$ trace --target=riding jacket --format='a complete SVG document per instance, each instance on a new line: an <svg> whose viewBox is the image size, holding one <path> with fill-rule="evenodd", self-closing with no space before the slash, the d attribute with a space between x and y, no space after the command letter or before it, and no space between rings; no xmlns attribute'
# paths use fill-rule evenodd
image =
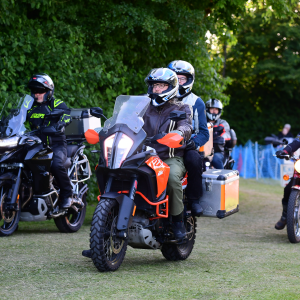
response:
<svg viewBox="0 0 300 300"><path fill-rule="evenodd" d="M213 124L213 141L214 151L217 152L224 152L224 148L225 144L226 141L231 139L230 130L229 124L225 120L221 119L219 119L214 123Z"/></svg>
<svg viewBox="0 0 300 300"><path fill-rule="evenodd" d="M160 132L168 133L173 130L177 130L181 132L186 142L190 139L192 131L192 109L189 105L185 104L181 101L174 97L173 99L165 103L164 105L156 107L150 104L144 116L144 124L143 128L147 134L148 137L151 137L159 133L159 128L162 123L168 118L170 114L173 110L177 110L186 112L186 119L182 120L176 122L171 120L167 120L160 128ZM177 156L183 157L186 145L185 144L179 148L170 148L164 145L160 144L150 144L148 145L155 149L159 157L163 160Z"/></svg>
<svg viewBox="0 0 300 300"><path fill-rule="evenodd" d="M189 93L188 95L182 98L182 102L191 106L192 106L193 110L193 129L194 129L192 138L194 141L197 148L203 146L209 139L209 132L207 126L207 122L205 112L205 105L202 99L193 93Z"/></svg>
<svg viewBox="0 0 300 300"><path fill-rule="evenodd" d="M29 121L32 130L38 129L42 126L53 126L60 125L66 127L71 121L70 110L67 106L62 100L52 97L48 102L39 103L35 101L31 109L27 113L27 121ZM64 143L66 139L64 132L60 132L54 136L47 136L42 133L38 134L42 141L50 145L53 143L57 144ZM54 109L60 109L64 110L64 114L60 117L59 121L55 120L48 121L47 120L48 124L44 124L45 115Z"/></svg>

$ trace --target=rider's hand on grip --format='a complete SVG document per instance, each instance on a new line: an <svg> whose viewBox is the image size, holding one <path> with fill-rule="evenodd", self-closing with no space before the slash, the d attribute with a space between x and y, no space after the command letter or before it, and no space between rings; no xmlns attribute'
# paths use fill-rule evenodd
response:
<svg viewBox="0 0 300 300"><path fill-rule="evenodd" d="M187 142L185 150L188 150L186 151L191 150L195 150L196 148L196 147L195 143L193 139L191 139Z"/></svg>
<svg viewBox="0 0 300 300"><path fill-rule="evenodd" d="M151 139L151 143L157 143L157 140L161 139L167 134L163 132L161 133L159 133L152 137Z"/></svg>
<svg viewBox="0 0 300 300"><path fill-rule="evenodd" d="M283 150L279 150L275 153L276 157L277 157L281 159L283 159L283 158L287 160L289 159L289 153L287 151Z"/></svg>

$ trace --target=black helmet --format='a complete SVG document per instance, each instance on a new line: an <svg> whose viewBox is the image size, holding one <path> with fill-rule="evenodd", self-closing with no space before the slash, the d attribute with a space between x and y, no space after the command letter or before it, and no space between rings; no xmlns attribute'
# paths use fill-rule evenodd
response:
<svg viewBox="0 0 300 300"><path fill-rule="evenodd" d="M182 85L179 85L178 97L179 99L185 96L189 93L191 92L193 85L195 77L195 72L193 66L189 63L185 61L181 60L176 60L174 61L173 61L168 64L168 68L174 71L178 75L183 75L187 77L187 82Z"/></svg>
<svg viewBox="0 0 300 300"><path fill-rule="evenodd" d="M152 69L145 79L146 84L147 82L148 88L148 96L152 99L152 103L154 106L158 106L162 105L176 96L178 89L179 85L178 84L178 79L176 73L171 70L167 68L154 68L156 69ZM168 89L159 94L153 92L153 84L155 84L156 83L163 83L168 84Z"/></svg>
<svg viewBox="0 0 300 300"><path fill-rule="evenodd" d="M213 98L213 99L208 100L205 105L206 107L206 115L209 120L214 121L218 120L220 117L222 112L223 106L220 100L216 99ZM219 109L219 113L217 114L213 114L209 112L209 108L217 108Z"/></svg>
<svg viewBox="0 0 300 300"><path fill-rule="evenodd" d="M28 87L31 91L31 96L35 99L35 95L36 93L40 93L47 92L45 93L43 102L45 102L50 99L53 95L54 91L54 84L52 80L47 74L41 73L42 74L37 74L31 77L28 84Z"/></svg>

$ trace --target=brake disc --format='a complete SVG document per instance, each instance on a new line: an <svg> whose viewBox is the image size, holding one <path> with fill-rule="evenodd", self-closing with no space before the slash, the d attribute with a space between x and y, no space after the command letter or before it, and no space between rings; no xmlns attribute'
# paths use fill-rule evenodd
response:
<svg viewBox="0 0 300 300"><path fill-rule="evenodd" d="M114 231L116 227L116 223L117 217L115 217L112 224L110 236L110 244L111 250L112 250L114 254L118 254L122 250L124 242L125 241L121 239L116 237L116 234L115 236ZM115 247L116 245L117 243L119 246L120 247ZM114 240L113 241L113 236L116 239ZM121 244L120 241L120 240L122 240Z"/></svg>
<svg viewBox="0 0 300 300"><path fill-rule="evenodd" d="M3 195L0 202L1 216L2 218L5 223L10 223L14 219L16 212L14 211L9 211L7 214L4 210L3 212L3 200L5 199L6 195L7 194L3 194Z"/></svg>

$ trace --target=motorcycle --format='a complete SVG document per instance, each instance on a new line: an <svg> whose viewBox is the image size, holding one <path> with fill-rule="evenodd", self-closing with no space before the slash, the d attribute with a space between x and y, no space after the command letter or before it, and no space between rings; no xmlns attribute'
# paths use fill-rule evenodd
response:
<svg viewBox="0 0 300 300"><path fill-rule="evenodd" d="M89 179L91 174L89 162L84 152L85 147L83 143L86 139L78 139L74 142L70 141L67 147L68 158L65 163L73 190L73 204L69 209L61 210L59 206L60 201L59 196L60 192L55 179L51 174L50 170L53 154L51 148L44 144L36 134L39 129L46 135L50 136L58 133L53 126L45 126L33 131L28 131L25 125L27 113L32 107L34 100L31 96L27 95L20 98L10 98L6 100L0 115L0 226L0 236L9 236L17 230L19 221L41 221L53 219L60 232L70 233L78 231L82 227L86 212L86 197L88 189L85 181ZM57 120L63 114L63 110L55 109L45 115L44 121L45 125L51 120Z"/></svg>
<svg viewBox="0 0 300 300"><path fill-rule="evenodd" d="M290 160L294 163L294 171L293 178L290 178L293 182L293 186L292 186L288 202L287 213L287 230L288 238L291 243L300 243L300 157L290 156L287 153L285 159ZM289 177L288 175L284 175L283 178L286 181L290 179ZM287 141L283 141L283 144L287 144Z"/></svg>
<svg viewBox="0 0 300 300"><path fill-rule="evenodd" d="M94 213L91 226L90 241L91 254L94 265L101 272L118 270L125 256L128 244L134 248L155 250L160 249L164 257L168 260L174 261L187 259L193 250L196 234L196 218L192 216L187 201L183 197L184 209L184 222L187 234L186 238L180 241L175 239L171 227L171 217L169 213L169 200L166 190L170 169L158 156L155 150L147 145L158 143L166 145L171 148L180 148L183 138L176 133L160 133L153 137L147 137L146 133L142 128L144 123L142 118L145 113L150 102L149 98L145 96L118 96L116 101L112 118L108 119L99 133L89 129L85 134L87 141L92 144L100 143L100 153L99 162L96 168L96 175L101 196L98 197L99 202ZM169 120L178 121L186 118L185 112L174 111L169 116ZM101 110L91 110L92 115L99 117L103 116ZM187 175L182 178L182 188L186 189Z"/></svg>

